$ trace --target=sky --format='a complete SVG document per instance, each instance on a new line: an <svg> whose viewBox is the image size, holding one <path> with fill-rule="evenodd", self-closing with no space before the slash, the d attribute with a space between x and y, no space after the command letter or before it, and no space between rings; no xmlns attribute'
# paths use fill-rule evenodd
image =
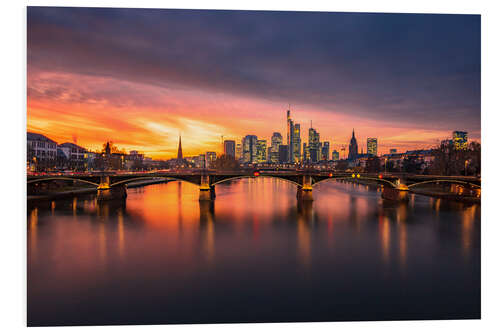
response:
<svg viewBox="0 0 500 333"><path fill-rule="evenodd" d="M429 148L450 137L453 130L468 131L470 139L480 141L480 100L481 94L480 15L449 15L311 12L234 11L49 7L27 7L27 130L46 135L57 142L73 142L93 150L101 149L104 142L111 141L124 150L138 150L154 158L162 159L176 157L179 134L182 138L184 157L210 151L222 152L221 138L240 141L244 135L253 134L269 142L273 132L280 132L286 141L286 110L290 107L293 120L301 124L302 141L306 140L310 123L319 132L321 141L327 141L338 151L349 142L354 127L360 148L366 152L366 138L378 137L379 153L387 153L392 147L400 151Z"/></svg>

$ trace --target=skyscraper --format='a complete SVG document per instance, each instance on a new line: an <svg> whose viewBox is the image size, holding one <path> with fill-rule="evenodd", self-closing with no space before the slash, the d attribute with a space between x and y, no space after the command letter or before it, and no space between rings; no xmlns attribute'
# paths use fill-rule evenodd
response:
<svg viewBox="0 0 500 333"><path fill-rule="evenodd" d="M357 141L355 137L354 129L353 128L352 137L350 141L349 148L348 159L352 160L357 158L358 152L358 146Z"/></svg>
<svg viewBox="0 0 500 333"><path fill-rule="evenodd" d="M234 158L236 157L236 145L234 140L225 140L224 143L224 153L226 156L230 156Z"/></svg>
<svg viewBox="0 0 500 333"><path fill-rule="evenodd" d="M287 113L287 146L289 147L288 152L288 158L287 162L292 162L293 160L293 143L294 125L292 120L291 118L290 111L288 108Z"/></svg>
<svg viewBox="0 0 500 333"><path fill-rule="evenodd" d="M330 144L328 141L324 141L326 142L323 142L321 150L321 160L329 160L330 154Z"/></svg>
<svg viewBox="0 0 500 333"><path fill-rule="evenodd" d="M288 146L286 145L280 145L279 148L279 163L282 164L287 163L288 161L289 156L288 151Z"/></svg>
<svg viewBox="0 0 500 333"><path fill-rule="evenodd" d="M242 147L242 162L245 163L256 163L257 158L257 136L253 135L248 135L244 137Z"/></svg>
<svg viewBox="0 0 500 333"><path fill-rule="evenodd" d="M300 162L301 156L301 145L300 128L300 124L294 124L293 137L293 154L292 163L296 163Z"/></svg>
<svg viewBox="0 0 500 333"><path fill-rule="evenodd" d="M373 156L377 156L377 152L378 148L377 138L367 138L367 152L368 154Z"/></svg>
<svg viewBox="0 0 500 333"><path fill-rule="evenodd" d="M279 161L279 147L282 143L283 140L281 134L278 132L274 132L271 139L271 145L270 149L268 153L269 157L269 161L272 163L278 163Z"/></svg>
<svg viewBox="0 0 500 333"><path fill-rule="evenodd" d="M216 159L216 152L206 152L206 159L205 157L206 162L206 166L209 167L213 167L214 163Z"/></svg>
<svg viewBox="0 0 500 333"><path fill-rule="evenodd" d="M453 137L453 145L456 150L462 150L467 149L468 133L469 132L463 131L455 131L452 133Z"/></svg>
<svg viewBox="0 0 500 333"><path fill-rule="evenodd" d="M237 144L236 145L236 154L235 158L238 160L241 160L242 158L242 145L243 144L239 143Z"/></svg>
<svg viewBox="0 0 500 333"><path fill-rule="evenodd" d="M308 145L310 158L311 162L318 162L320 159L321 150L320 149L320 136L318 132L311 126L309 129L309 143Z"/></svg>
<svg viewBox="0 0 500 333"><path fill-rule="evenodd" d="M265 140L257 140L256 147L256 162L259 163L265 163L267 160L267 156L266 152L267 146L267 141Z"/></svg>

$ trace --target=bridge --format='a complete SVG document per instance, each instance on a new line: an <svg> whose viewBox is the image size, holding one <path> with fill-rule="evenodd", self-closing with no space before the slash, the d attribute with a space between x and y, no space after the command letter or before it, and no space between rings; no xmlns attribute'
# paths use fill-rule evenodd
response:
<svg viewBox="0 0 500 333"><path fill-rule="evenodd" d="M199 201L212 201L216 198L215 186L222 183L244 178L269 177L277 178L295 185L297 189L297 200L302 201L313 201L313 188L324 181L346 180L358 182L369 182L382 186L382 195L383 199L402 201L407 200L409 192L425 184L454 184L469 191L475 195L480 196L480 179L476 177L397 174L387 174L355 173L309 170L259 170L221 171L204 169L200 170L180 170L174 171L160 171L152 173L135 173L101 172L65 175L29 175L27 180L28 188L35 187L44 182L59 181L69 181L85 183L95 187L97 191L97 199L100 201L127 197L126 184L139 181L160 179L183 181L199 186Z"/></svg>

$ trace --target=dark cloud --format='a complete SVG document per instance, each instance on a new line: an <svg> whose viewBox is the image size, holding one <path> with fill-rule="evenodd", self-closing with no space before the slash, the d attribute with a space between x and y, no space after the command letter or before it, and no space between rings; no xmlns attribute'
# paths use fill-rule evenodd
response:
<svg viewBox="0 0 500 333"><path fill-rule="evenodd" d="M28 7L28 70L53 70L109 77L167 87L191 87L208 91L231 93L276 101L314 105L321 109L346 110L363 117L413 123L436 129L452 126L477 131L480 127L480 15L365 14L347 13L171 10Z"/></svg>

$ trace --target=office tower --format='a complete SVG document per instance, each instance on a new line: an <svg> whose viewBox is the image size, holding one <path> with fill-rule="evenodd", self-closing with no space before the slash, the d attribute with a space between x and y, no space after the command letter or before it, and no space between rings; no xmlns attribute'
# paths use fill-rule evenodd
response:
<svg viewBox="0 0 500 333"><path fill-rule="evenodd" d="M248 135L243 138L242 156L242 162L245 163L256 163L257 151L257 136L253 135Z"/></svg>
<svg viewBox="0 0 500 333"><path fill-rule="evenodd" d="M294 128L294 124L290 116L290 110L287 110L287 146L289 147L288 152L288 158L287 162L293 162L293 142Z"/></svg>
<svg viewBox="0 0 500 333"><path fill-rule="evenodd" d="M321 148L320 147L320 136L318 132L313 128L311 128L313 127L309 128L309 143L308 145L310 158L311 162L318 162L320 159Z"/></svg>
<svg viewBox="0 0 500 333"><path fill-rule="evenodd" d="M467 149L468 133L469 132L461 131L455 131L452 133L453 137L453 145L456 150L462 150Z"/></svg>
<svg viewBox="0 0 500 333"><path fill-rule="evenodd" d="M294 124L293 139L293 157L292 162L295 163L299 163L301 158L301 145L300 128L300 124Z"/></svg>
<svg viewBox="0 0 500 333"><path fill-rule="evenodd" d="M389 153L392 154L396 154L397 153L397 149L390 149Z"/></svg>
<svg viewBox="0 0 500 333"><path fill-rule="evenodd" d="M243 144L239 143L237 144L236 145L236 154L235 158L238 160L241 160L242 158L242 145Z"/></svg>
<svg viewBox="0 0 500 333"><path fill-rule="evenodd" d="M282 164L288 163L289 154L288 153L288 146L286 145L280 145L279 148L279 163Z"/></svg>
<svg viewBox="0 0 500 333"><path fill-rule="evenodd" d="M256 162L259 163L265 163L267 160L267 156L266 152L267 146L267 141L265 140L257 140L256 149Z"/></svg>
<svg viewBox="0 0 500 333"><path fill-rule="evenodd" d="M269 157L269 162L274 163L278 163L279 161L279 146L282 145L283 141L281 134L278 132L274 132L271 139L271 145L268 153Z"/></svg>
<svg viewBox="0 0 500 333"><path fill-rule="evenodd" d="M339 152L335 150L333 150L332 155L332 160L334 161L338 161L339 159Z"/></svg>
<svg viewBox="0 0 500 333"><path fill-rule="evenodd" d="M377 138L367 138L367 152L368 154L373 156L377 156L377 152L378 148Z"/></svg>
<svg viewBox="0 0 500 333"><path fill-rule="evenodd" d="M309 163L310 161L310 155L309 148L305 142L303 144L303 155L302 159L303 163Z"/></svg>
<svg viewBox="0 0 500 333"><path fill-rule="evenodd" d="M354 129L353 128L352 136L351 141L350 139L348 158L349 160L353 160L357 158L358 152L358 146L357 141L355 137Z"/></svg>
<svg viewBox="0 0 500 333"><path fill-rule="evenodd" d="M330 144L328 141L324 141L326 142L323 142L321 150L321 160L329 160L330 152Z"/></svg>
<svg viewBox="0 0 500 333"><path fill-rule="evenodd" d="M236 156L236 144L234 140L225 140L224 143L224 155L233 157L234 159Z"/></svg>

